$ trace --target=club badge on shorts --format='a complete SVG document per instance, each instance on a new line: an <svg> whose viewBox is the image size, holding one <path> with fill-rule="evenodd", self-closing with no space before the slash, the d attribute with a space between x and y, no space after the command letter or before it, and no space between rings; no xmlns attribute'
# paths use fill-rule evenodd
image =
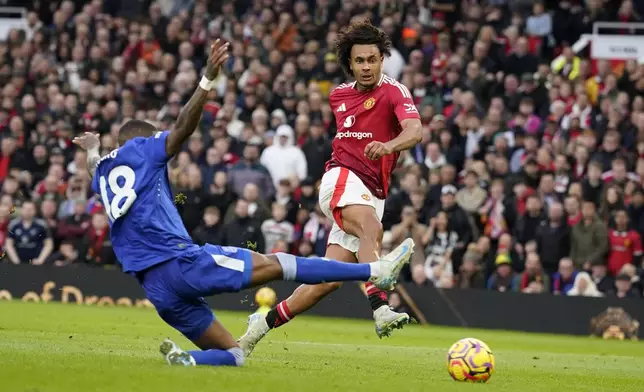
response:
<svg viewBox="0 0 644 392"><path fill-rule="evenodd" d="M363 105L366 110L369 110L374 106L376 101L375 98L371 97L365 101Z"/></svg>
<svg viewBox="0 0 644 392"><path fill-rule="evenodd" d="M369 201L371 200L370 196L366 194L362 194L361 196L365 201Z"/></svg>

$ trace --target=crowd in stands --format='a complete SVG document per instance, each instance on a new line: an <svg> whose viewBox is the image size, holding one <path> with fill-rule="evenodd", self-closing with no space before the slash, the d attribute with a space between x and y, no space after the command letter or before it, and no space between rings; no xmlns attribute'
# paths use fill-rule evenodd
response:
<svg viewBox="0 0 644 392"><path fill-rule="evenodd" d="M420 247L404 276L415 284L564 295L642 297L642 238L644 229L644 66L632 60L619 67L607 60L592 61L586 52L575 53L571 46L598 21L638 22L644 15L644 3L630 0L523 1L519 0L357 0L105 1L31 1L25 30L11 30L0 46L0 242L5 262L64 266L76 264L108 265L117 264L110 245L108 222L99 198L90 191L85 153L74 148L70 139L85 131L100 133L103 155L114 149L119 126L130 118L143 119L169 130L201 77L207 45L217 36L232 42L230 61L222 68L198 129L171 164L169 174L185 226L196 242L248 247L261 252L289 251L301 255L323 255L332 222L318 210L316 188L330 154L336 126L326 98L333 87L345 81L332 46L338 30L355 18L368 18L392 37L393 55L385 60L384 72L410 87L424 124L424 142L401 155L385 208L383 250L387 251L411 235Z"/></svg>

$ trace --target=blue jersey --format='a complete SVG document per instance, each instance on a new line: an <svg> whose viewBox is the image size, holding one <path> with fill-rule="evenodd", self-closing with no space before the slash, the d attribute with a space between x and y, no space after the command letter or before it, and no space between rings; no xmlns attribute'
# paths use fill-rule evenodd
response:
<svg viewBox="0 0 644 392"><path fill-rule="evenodd" d="M138 272L186 253L198 249L187 232L175 205L167 173L167 163L170 158L166 153L165 144L170 131L165 131L148 138L139 137L129 140L121 147L112 151L98 162L92 182L92 190L100 195L110 223L110 233L113 249L125 272Z"/></svg>

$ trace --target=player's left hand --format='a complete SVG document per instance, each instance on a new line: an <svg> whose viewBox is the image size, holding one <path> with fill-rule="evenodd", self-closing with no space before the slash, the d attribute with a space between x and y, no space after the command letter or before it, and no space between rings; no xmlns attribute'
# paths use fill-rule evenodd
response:
<svg viewBox="0 0 644 392"><path fill-rule="evenodd" d="M89 132L85 132L83 136L78 136L73 139L72 142L85 150L99 149L100 145L100 141L99 136Z"/></svg>
<svg viewBox="0 0 644 392"><path fill-rule="evenodd" d="M391 148L385 143L380 142L376 141L372 141L365 147L364 154L366 157L372 160L376 160L386 155L390 155L393 152Z"/></svg>
<svg viewBox="0 0 644 392"><path fill-rule="evenodd" d="M210 49L205 75L209 80L215 80L218 75L220 69L223 64L227 61L229 57L228 53L229 43L218 39L211 45Z"/></svg>

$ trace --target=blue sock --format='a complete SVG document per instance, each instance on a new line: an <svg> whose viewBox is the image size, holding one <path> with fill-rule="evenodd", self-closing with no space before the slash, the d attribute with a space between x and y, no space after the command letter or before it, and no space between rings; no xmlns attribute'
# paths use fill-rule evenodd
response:
<svg viewBox="0 0 644 392"><path fill-rule="evenodd" d="M197 365L224 366L239 366L243 363L243 359L240 361L238 357L231 351L235 349L226 351L226 350L211 349L202 351L196 350L187 352L194 358ZM243 356L243 352L241 352L242 358Z"/></svg>
<svg viewBox="0 0 644 392"><path fill-rule="evenodd" d="M346 281L368 281L372 274L371 264L361 264L347 263L315 257L306 258L283 253L275 254L283 267L283 280L291 280L307 284L315 284L327 282Z"/></svg>

